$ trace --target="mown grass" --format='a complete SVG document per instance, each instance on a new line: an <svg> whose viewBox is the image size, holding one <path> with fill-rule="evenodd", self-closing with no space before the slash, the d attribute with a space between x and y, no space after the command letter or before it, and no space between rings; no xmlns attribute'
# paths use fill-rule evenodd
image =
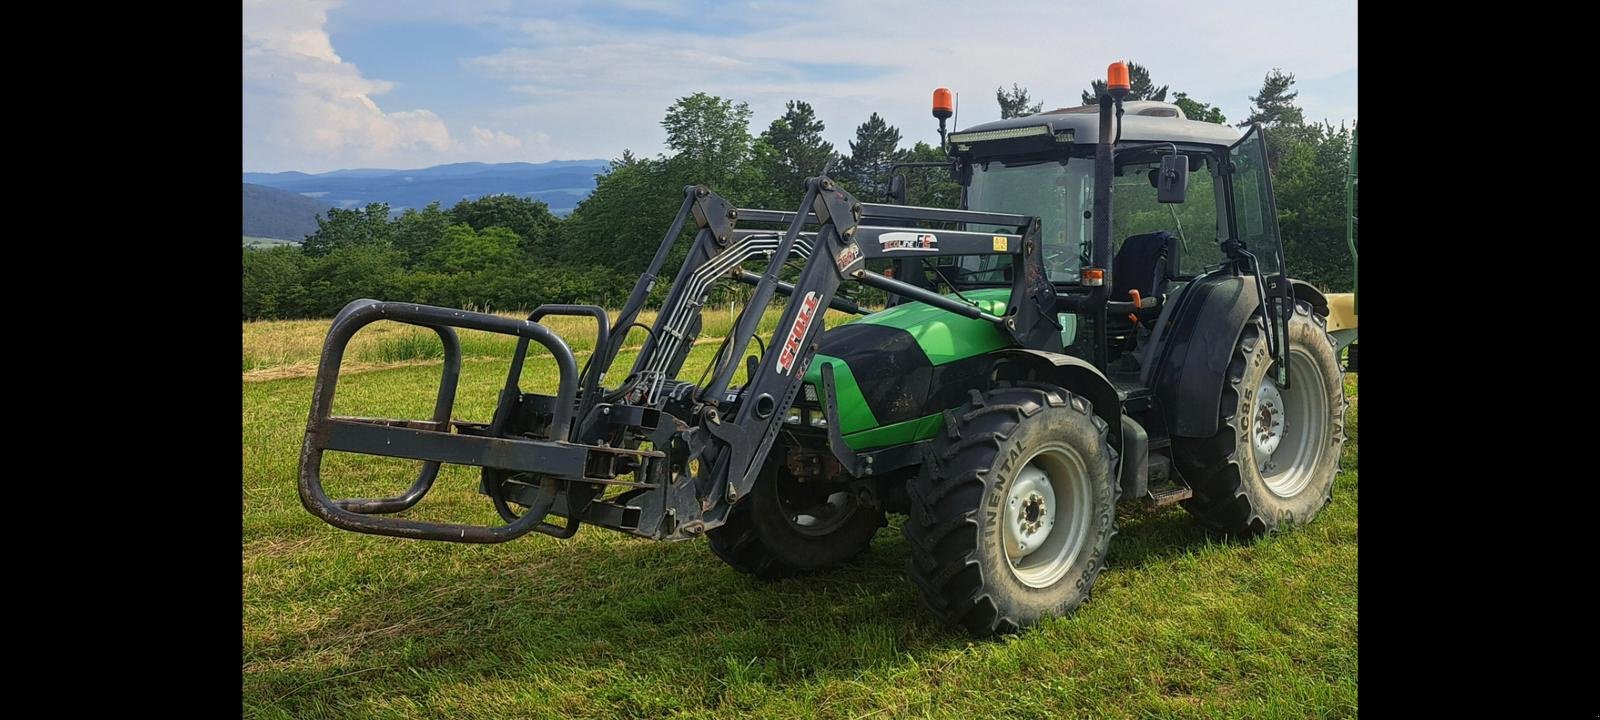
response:
<svg viewBox="0 0 1600 720"><path fill-rule="evenodd" d="M243 653L244 715L257 718L752 717L1343 717L1357 714L1357 384L1350 375L1347 445L1332 504L1315 522L1294 532L1243 544L1209 538L1180 510L1121 512L1121 530L1092 600L1071 617L1051 620L1016 638L981 642L937 625L919 606L900 569L907 549L895 522L880 532L865 559L850 568L804 579L765 583L740 575L716 560L703 541L665 545L588 527L567 542L537 535L494 547L417 542L340 532L305 513L293 488L312 380L300 377L244 384ZM337 413L424 417L440 372L437 363L355 373L341 382ZM368 496L401 490L413 469L398 460L330 455L324 469L331 493ZM470 472L448 471L414 517L495 522ZM505 361L473 359L465 363L456 417L487 420ZM529 366L530 386L553 386L551 362ZM698 372L716 345L697 346L686 366Z"/></svg>
<svg viewBox="0 0 1600 720"><path fill-rule="evenodd" d="M314 374L330 320L293 320L289 321L251 321L243 323L242 369L246 382ZM344 361L364 366L389 365L442 358L442 347L433 331L396 322L381 321L365 327L349 342ZM592 351L597 332L595 320L585 317L549 316L539 321L559 334L577 355ZM470 330L457 330L464 357L508 357L517 341L510 336ZM703 327L699 342L718 342L731 331L738 312L727 307L707 307L702 313ZM758 327L765 341L775 327L783 309L776 304L764 313ZM646 337L645 330L630 328L627 345L637 348ZM852 316L829 309L824 322L830 326ZM657 316L654 310L641 311L638 322L650 327ZM499 312L499 316L522 319L527 313ZM612 310L609 317L614 322L620 311Z"/></svg>

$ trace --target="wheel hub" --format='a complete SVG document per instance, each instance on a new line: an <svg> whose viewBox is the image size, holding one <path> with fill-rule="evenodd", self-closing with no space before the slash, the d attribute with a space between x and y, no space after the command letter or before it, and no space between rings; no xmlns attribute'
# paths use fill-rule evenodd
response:
<svg viewBox="0 0 1600 720"><path fill-rule="evenodd" d="M1054 524L1056 507L1055 494L1048 477L1042 469L1030 464L1022 469L1008 494L1005 518L1005 539L1009 555L1015 559L1020 559L1041 548L1049 537Z"/></svg>
<svg viewBox="0 0 1600 720"><path fill-rule="evenodd" d="M1272 457L1280 445L1287 429L1285 404L1282 395L1275 382L1268 378L1264 378L1258 391L1251 435L1255 450L1258 467L1265 473L1273 469Z"/></svg>
<svg viewBox="0 0 1600 720"><path fill-rule="evenodd" d="M1258 387L1248 435L1255 460L1253 464L1270 491L1281 498L1295 498L1316 480L1330 447L1330 412L1335 402L1323 365L1306 350L1298 347L1290 347L1289 360L1293 384L1283 388L1271 379L1271 367Z"/></svg>
<svg viewBox="0 0 1600 720"><path fill-rule="evenodd" d="M779 474L776 487L779 510L791 528L804 535L825 536L847 523L855 513L860 504L855 494L846 488L834 484L802 483L787 472Z"/></svg>

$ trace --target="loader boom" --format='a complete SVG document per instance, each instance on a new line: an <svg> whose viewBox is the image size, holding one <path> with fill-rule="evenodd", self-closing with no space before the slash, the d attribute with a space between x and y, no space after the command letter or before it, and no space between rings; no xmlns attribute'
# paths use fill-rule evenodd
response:
<svg viewBox="0 0 1600 720"><path fill-rule="evenodd" d="M794 212L737 208L704 186L686 186L682 205L614 323L595 305L546 305L519 321L488 314L402 303L355 300L336 317L325 344L302 453L299 492L307 509L340 528L375 534L463 542L501 542L535 531L567 538L584 522L657 539L689 539L723 523L731 504L750 491L815 356L825 308L861 311L837 295L841 282L858 282L994 325L1019 346L1061 350L1055 317L1056 291L1041 273L1026 270L1042 264L1038 219L1022 215L862 203L825 176L809 179L804 199ZM330 410L344 348L356 330L381 319L433 328L445 344L446 364L433 418L427 421L332 416ZM867 259L1001 254L1013 262L1011 300L1002 316L869 270ZM519 341L494 414L488 424L454 420L451 415L461 359L453 327L514 335ZM405 494L377 500L330 499L321 487L321 457L331 450L422 460L423 472ZM481 467L480 487L507 523L499 527L479 527L379 517L413 507L428 492L442 462ZM705 388L678 377L701 327L701 310L711 286L723 278L749 283L755 287ZM614 388L604 381L675 243L691 217L696 230L692 245L628 375ZM591 316L597 320L596 354L580 374L568 344L537 321L550 314ZM730 388L740 355L754 337L760 317L777 293L790 297L773 336L743 387ZM555 396L522 392L519 379L532 342L555 357L561 373ZM899 223L1003 225L1015 232L991 233L900 227ZM805 261L793 285L779 280L780 270L790 257ZM851 467L874 468L839 441L833 449ZM783 230L738 228L740 222L787 225ZM599 499L606 486L628 488L614 499ZM877 472L895 470L915 458L907 459L878 466ZM759 276L744 267L754 261L766 262ZM544 521L547 513L566 518L565 526Z"/></svg>

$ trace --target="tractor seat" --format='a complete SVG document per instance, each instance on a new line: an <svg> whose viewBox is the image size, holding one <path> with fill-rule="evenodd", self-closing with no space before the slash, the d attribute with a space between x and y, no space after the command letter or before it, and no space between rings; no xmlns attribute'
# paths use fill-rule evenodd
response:
<svg viewBox="0 0 1600 720"><path fill-rule="evenodd" d="M1131 300L1129 290L1137 290L1143 299L1156 298L1155 305L1141 309L1136 313L1143 322L1159 315L1167 284L1174 276L1179 265L1180 245L1177 237L1165 230L1127 237L1114 258L1111 299L1120 302ZM1124 315L1113 319L1112 325L1131 325Z"/></svg>
<svg viewBox="0 0 1600 720"><path fill-rule="evenodd" d="M1142 307L1134 313L1141 323L1150 323L1162 314L1162 303L1166 298L1166 283L1178 274L1178 238L1163 229L1134 236L1122 241L1122 250L1117 250L1117 258L1112 259L1110 300L1117 302L1131 301L1130 290L1138 290L1141 301L1156 300L1148 307ZM1131 336L1134 332L1133 319L1119 312L1106 318L1106 329L1113 336Z"/></svg>

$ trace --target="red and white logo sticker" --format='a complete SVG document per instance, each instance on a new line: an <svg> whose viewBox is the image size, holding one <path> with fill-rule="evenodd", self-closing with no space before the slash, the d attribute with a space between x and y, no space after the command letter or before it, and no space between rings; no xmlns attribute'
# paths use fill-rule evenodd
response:
<svg viewBox="0 0 1600 720"><path fill-rule="evenodd" d="M836 264L840 272L843 273L852 264L861 257L861 251L859 246L856 242L851 242L840 251L836 259Z"/></svg>
<svg viewBox="0 0 1600 720"><path fill-rule="evenodd" d="M820 304L820 297L815 291L807 293L800 305L798 313L790 329L783 347L781 349L776 370L781 375L787 375L794 366L800 355L802 344Z"/></svg>

